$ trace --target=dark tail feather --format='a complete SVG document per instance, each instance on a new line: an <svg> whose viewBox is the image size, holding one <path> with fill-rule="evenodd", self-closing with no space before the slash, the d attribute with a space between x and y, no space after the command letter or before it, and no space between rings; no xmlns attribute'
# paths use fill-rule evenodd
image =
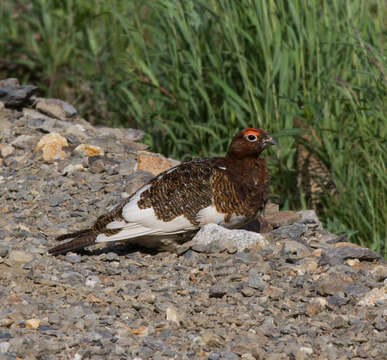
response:
<svg viewBox="0 0 387 360"><path fill-rule="evenodd" d="M62 244L50 249L48 252L53 255L58 255L68 253L66 252L82 249L85 247L95 244L96 235L90 230L86 231L81 231L72 235L80 233L79 235L75 235L74 239L66 243ZM74 237L73 236L63 235L62 234L61 239L65 238Z"/></svg>
<svg viewBox="0 0 387 360"><path fill-rule="evenodd" d="M55 240L60 241L71 238L81 237L79 236L84 235L90 234L91 230L92 229L85 229L83 230L82 230L75 232L62 235L59 236L55 238Z"/></svg>

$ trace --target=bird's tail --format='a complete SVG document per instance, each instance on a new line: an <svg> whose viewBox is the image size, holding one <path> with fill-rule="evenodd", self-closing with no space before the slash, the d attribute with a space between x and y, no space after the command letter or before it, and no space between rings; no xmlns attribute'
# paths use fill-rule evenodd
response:
<svg viewBox="0 0 387 360"><path fill-rule="evenodd" d="M57 255L64 254L70 251L78 250L95 244L96 234L92 229L86 229L73 233L62 235L56 238L56 240L63 240L67 239L72 238L72 240L49 249L49 253L56 256Z"/></svg>

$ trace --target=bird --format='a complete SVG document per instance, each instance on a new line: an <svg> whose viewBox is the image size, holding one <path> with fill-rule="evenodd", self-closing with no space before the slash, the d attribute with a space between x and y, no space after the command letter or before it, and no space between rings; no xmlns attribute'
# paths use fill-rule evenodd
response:
<svg viewBox="0 0 387 360"><path fill-rule="evenodd" d="M134 240L146 246L147 242L153 243L162 238L184 238L184 235L194 233L207 224L214 223L230 229L241 227L247 222L262 215L269 196L269 176L265 158L261 157L262 151L270 145L276 145L275 141L263 128L244 128L233 137L225 157L197 158L179 164L163 172L141 187L130 196L122 201L110 211L98 217L92 226L80 231L58 236L56 240L72 239L50 249L49 253L53 255L65 254L70 251L77 251L98 243Z"/></svg>

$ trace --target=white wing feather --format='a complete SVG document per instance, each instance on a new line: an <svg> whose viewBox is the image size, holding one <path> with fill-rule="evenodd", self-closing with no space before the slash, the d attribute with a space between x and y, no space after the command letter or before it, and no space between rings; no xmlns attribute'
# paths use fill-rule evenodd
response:
<svg viewBox="0 0 387 360"><path fill-rule="evenodd" d="M170 221L166 222L159 220L152 208L140 209L137 204L142 192L146 191L151 185L147 185L138 190L138 191L123 208L122 212L123 220L119 221L115 220L105 226L109 229L120 229L122 230L112 235L99 234L96 239L96 242L108 242L119 241L142 236L153 235L169 235L181 233L192 230L198 229L199 227L192 224L188 219L181 215Z"/></svg>

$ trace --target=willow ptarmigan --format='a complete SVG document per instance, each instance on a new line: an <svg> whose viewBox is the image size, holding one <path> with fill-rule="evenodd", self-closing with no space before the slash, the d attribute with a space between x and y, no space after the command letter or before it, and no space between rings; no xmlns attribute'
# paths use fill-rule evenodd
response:
<svg viewBox="0 0 387 360"><path fill-rule="evenodd" d="M214 223L229 228L235 228L260 215L267 201L269 189L269 179L265 160L259 156L266 146L276 143L263 129L246 128L235 135L225 157L196 159L175 166L157 176L109 212L99 217L91 228L73 233L60 236L56 240L73 239L68 242L52 248L49 252L56 255L83 248L97 243L121 241L131 239L136 239L145 242L151 240L185 234L194 231L207 224Z"/></svg>

